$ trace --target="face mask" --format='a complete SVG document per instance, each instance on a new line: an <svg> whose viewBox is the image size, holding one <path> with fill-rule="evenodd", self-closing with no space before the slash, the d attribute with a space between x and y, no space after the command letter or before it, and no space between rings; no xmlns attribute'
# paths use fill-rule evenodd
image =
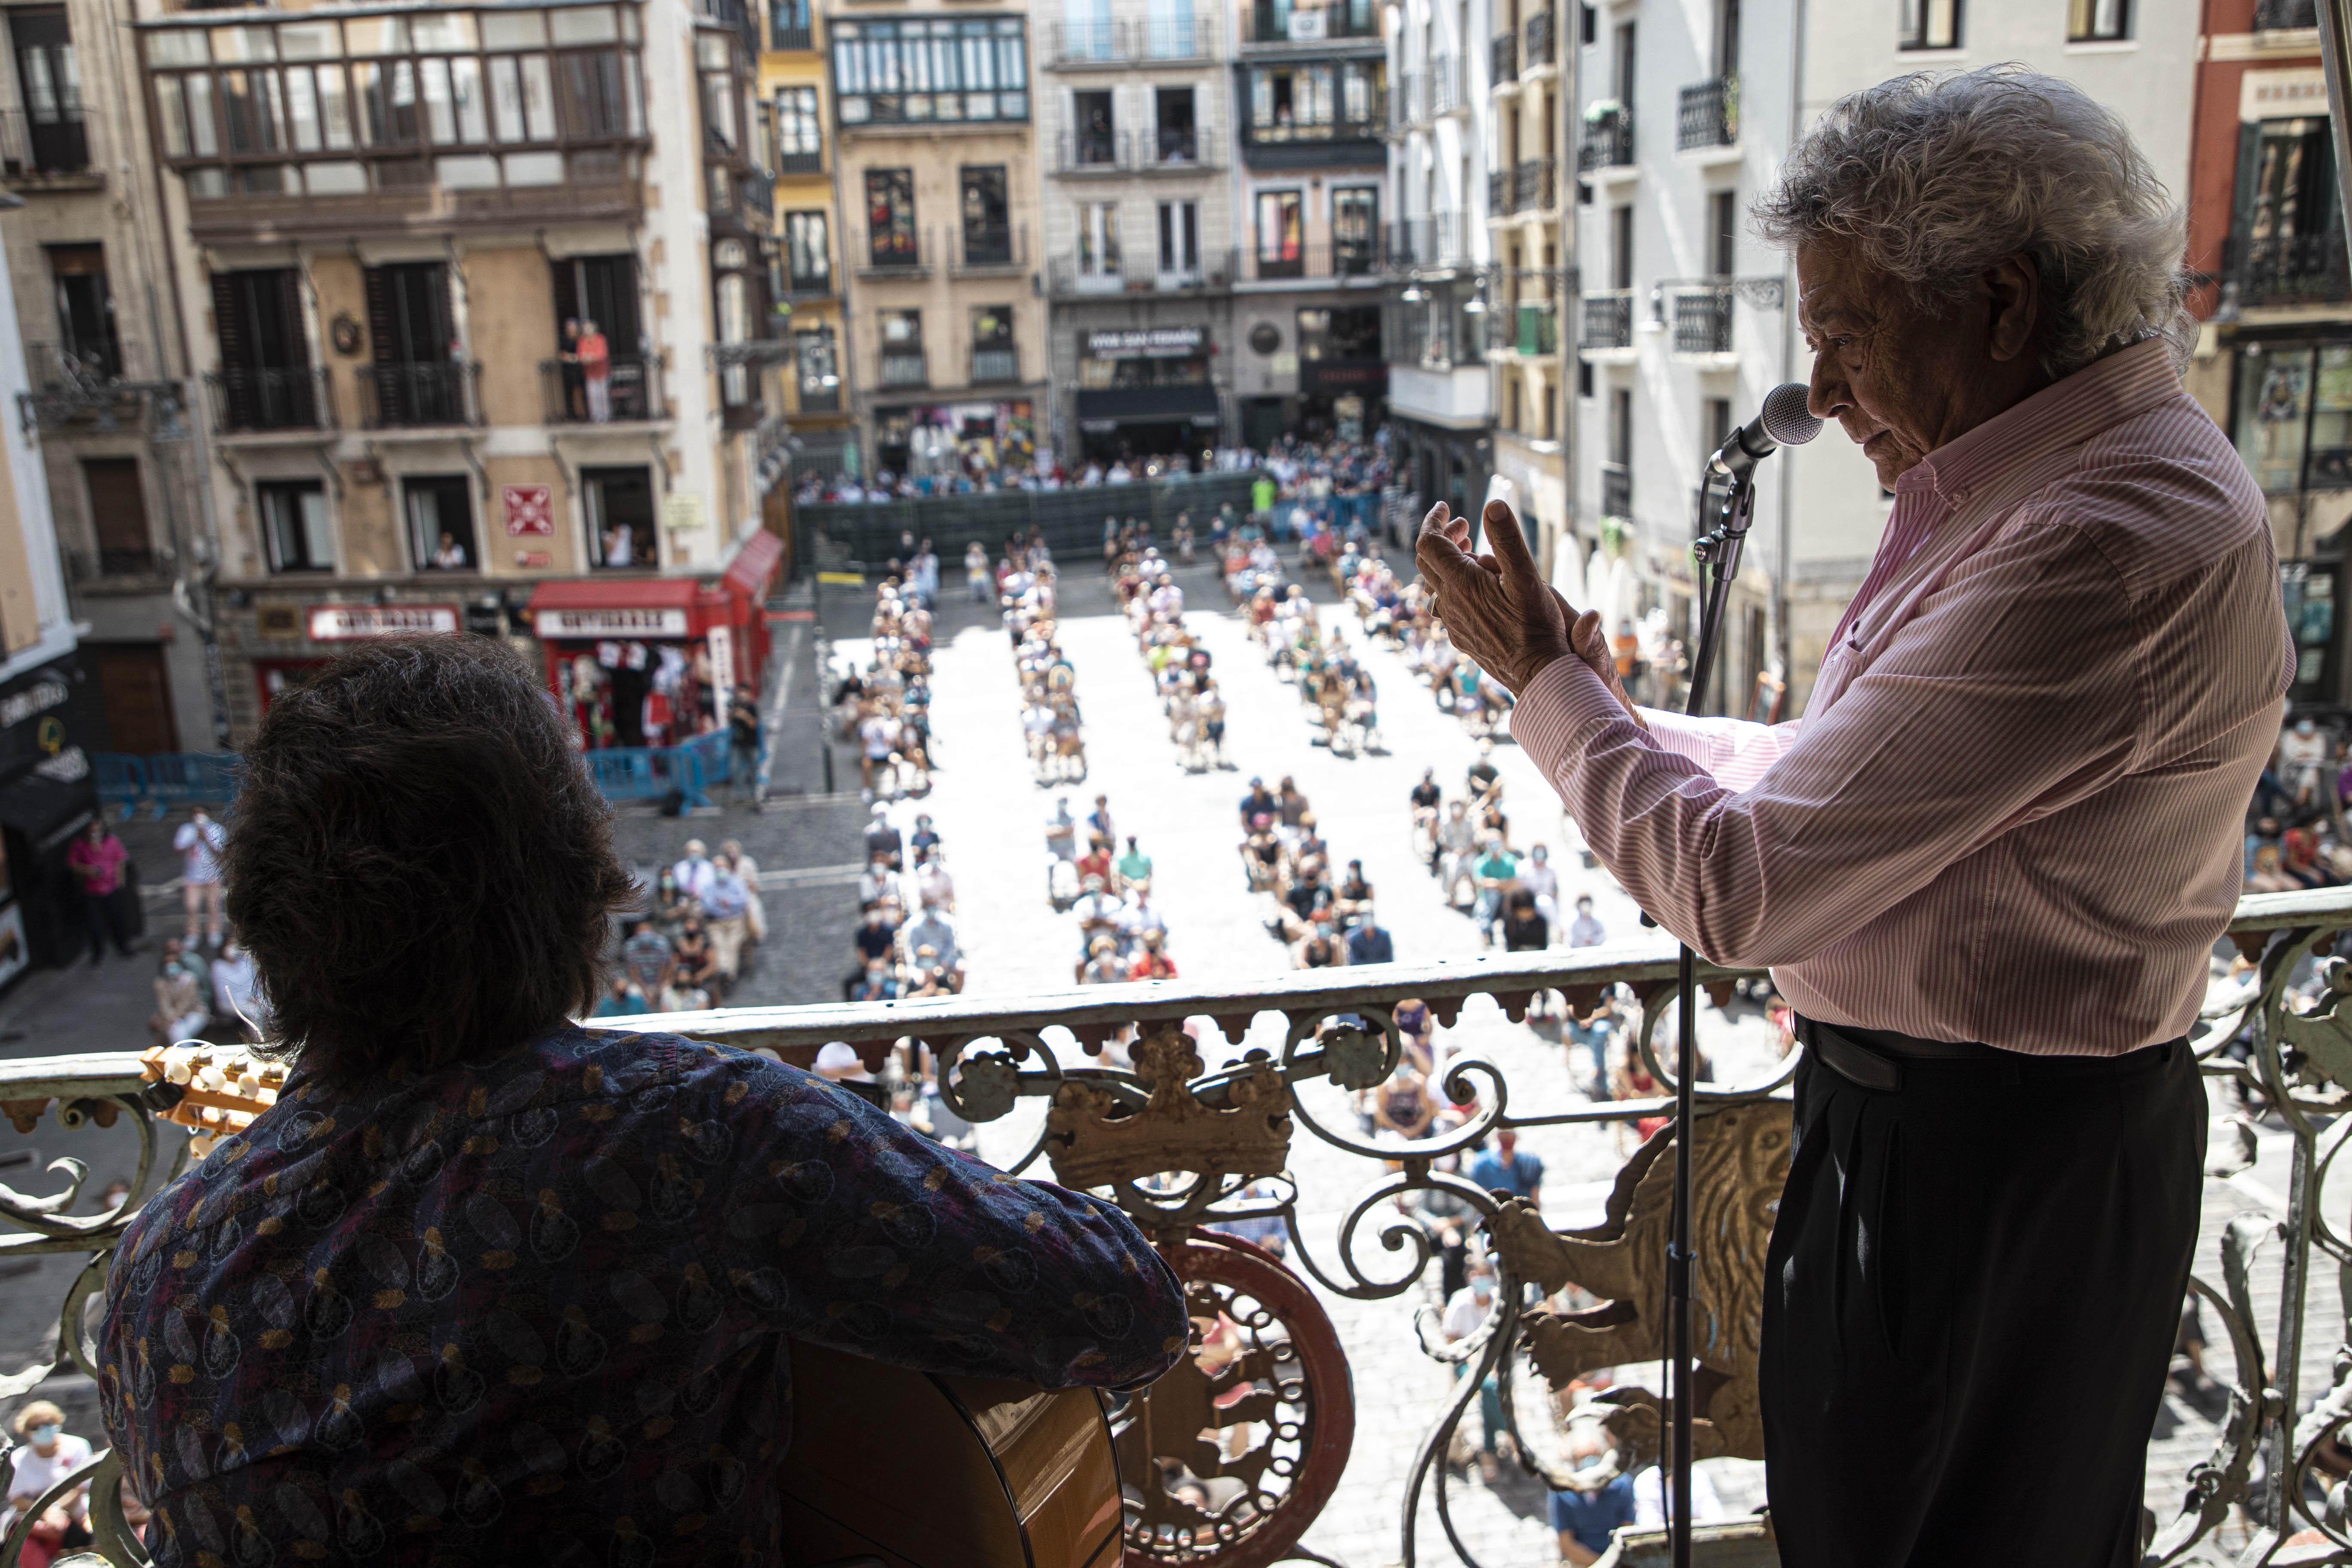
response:
<svg viewBox="0 0 2352 1568"><path fill-rule="evenodd" d="M56 1441L60 1435L61 1427L53 1422L31 1427L28 1436L36 1446L46 1446Z"/></svg>

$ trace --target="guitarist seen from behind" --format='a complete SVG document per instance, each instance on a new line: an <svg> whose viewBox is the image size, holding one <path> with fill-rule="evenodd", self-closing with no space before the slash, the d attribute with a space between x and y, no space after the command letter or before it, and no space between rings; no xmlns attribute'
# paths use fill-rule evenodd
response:
<svg viewBox="0 0 2352 1568"><path fill-rule="evenodd" d="M293 1067L281 1100L144 1207L114 1256L100 1345L104 1422L154 1523L148 1542L159 1563L375 1560L449 1565L530 1561L551 1564L772 1563L786 1552L772 1479L792 1438L788 1337L910 1367L1057 1386L1139 1387L1183 1354L1190 1331L1177 1279L1116 1207L1045 1183L1016 1180L911 1131L839 1087L758 1056L670 1036L593 1032L566 1020L593 1005L610 914L634 897L610 841L609 816L553 707L517 656L485 638L379 644L347 655L272 704L253 746L226 855L228 911L256 965Z"/></svg>

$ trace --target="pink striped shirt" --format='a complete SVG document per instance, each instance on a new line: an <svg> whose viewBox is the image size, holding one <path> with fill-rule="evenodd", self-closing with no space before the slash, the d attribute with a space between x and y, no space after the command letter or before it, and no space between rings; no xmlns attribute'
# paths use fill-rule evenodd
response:
<svg viewBox="0 0 2352 1568"><path fill-rule="evenodd" d="M1825 1022L2043 1054L2116 1055L2186 1033L2204 995L2209 953L2240 896L2243 811L2274 740L2293 663L2264 502L2230 443L2180 385L2159 342L2116 352L1938 449L1898 480L1894 513L1871 572L1834 637L1802 719L1775 726L1651 713L1645 733L1580 659L1559 659L1532 679L1512 716L1513 734L1555 784L1596 855L1653 917L1719 964L1771 967L1777 987L1804 1014Z"/></svg>

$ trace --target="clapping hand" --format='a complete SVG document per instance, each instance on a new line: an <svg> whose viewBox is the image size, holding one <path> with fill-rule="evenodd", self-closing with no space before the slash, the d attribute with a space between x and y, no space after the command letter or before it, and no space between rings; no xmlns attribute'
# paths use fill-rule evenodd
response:
<svg viewBox="0 0 2352 1568"><path fill-rule="evenodd" d="M1597 611L1576 612L1559 594L1542 580L1511 507L1498 499L1486 504L1482 521L1494 554L1470 554L1468 520L1451 517L1444 502L1433 506L1423 520L1416 544L1416 563L1435 591L1434 611L1455 647L1515 694L1523 692L1538 673L1559 658L1573 655L1591 668L1636 722L1647 725L1624 691Z"/></svg>

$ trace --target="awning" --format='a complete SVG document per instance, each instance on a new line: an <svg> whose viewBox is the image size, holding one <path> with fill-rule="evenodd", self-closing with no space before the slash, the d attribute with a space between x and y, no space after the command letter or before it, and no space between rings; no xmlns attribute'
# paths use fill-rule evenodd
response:
<svg viewBox="0 0 2352 1568"><path fill-rule="evenodd" d="M724 584L755 605L764 602L782 552L782 540L763 528L742 543L723 574Z"/></svg>
<svg viewBox="0 0 2352 1568"><path fill-rule="evenodd" d="M1157 423L1188 421L1197 417L1214 418L1219 412L1214 386L1203 384L1081 390L1077 391L1077 415L1081 421L1104 421L1117 423Z"/></svg>
<svg viewBox="0 0 2352 1568"><path fill-rule="evenodd" d="M701 584L689 577L573 579L541 583L528 606L534 632L542 639L684 638L691 634L693 615L704 591Z"/></svg>
<svg viewBox="0 0 2352 1568"><path fill-rule="evenodd" d="M68 747L61 754L23 771L0 788L0 823L24 832L38 849L46 850L81 827L98 805L94 776L79 747Z"/></svg>

